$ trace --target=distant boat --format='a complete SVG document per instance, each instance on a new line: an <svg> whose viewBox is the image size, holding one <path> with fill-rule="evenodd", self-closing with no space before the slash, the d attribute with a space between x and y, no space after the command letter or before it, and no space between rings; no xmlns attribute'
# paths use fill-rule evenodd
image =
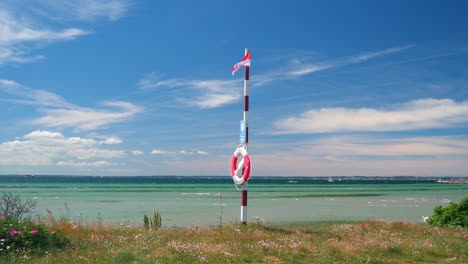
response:
<svg viewBox="0 0 468 264"><path fill-rule="evenodd" d="M25 175L24 177L29 177L27 178L36 177L36 175L34 174L27 174L29 175Z"/></svg>
<svg viewBox="0 0 468 264"><path fill-rule="evenodd" d="M328 182L334 182L334 181L330 176L328 179Z"/></svg>
<svg viewBox="0 0 468 264"><path fill-rule="evenodd" d="M287 183L297 183L297 181L292 180L288 180L290 181L287 181Z"/></svg>
<svg viewBox="0 0 468 264"><path fill-rule="evenodd" d="M443 184L449 183L449 181L447 180L438 179L436 182L436 183Z"/></svg>

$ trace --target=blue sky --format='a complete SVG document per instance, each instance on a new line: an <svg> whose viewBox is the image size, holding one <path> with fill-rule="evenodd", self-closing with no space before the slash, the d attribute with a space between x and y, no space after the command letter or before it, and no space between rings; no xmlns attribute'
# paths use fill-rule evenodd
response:
<svg viewBox="0 0 468 264"><path fill-rule="evenodd" d="M296 1L294 5L283 1L217 1L55 0L3 0L0 6L0 174L137 175L228 175L230 158L239 140L239 124L243 109L243 72L233 77L230 72L232 65L242 59L246 47L252 51L250 91L249 153L252 159L252 175L297 176L362 175L468 176L468 33L467 2L461 1Z"/></svg>

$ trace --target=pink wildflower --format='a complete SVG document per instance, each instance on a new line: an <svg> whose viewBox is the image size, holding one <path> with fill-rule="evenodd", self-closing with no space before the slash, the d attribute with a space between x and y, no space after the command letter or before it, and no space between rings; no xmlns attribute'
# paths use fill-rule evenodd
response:
<svg viewBox="0 0 468 264"><path fill-rule="evenodd" d="M17 234L21 235L22 233L23 235L22 231L17 231Z"/></svg>
<svg viewBox="0 0 468 264"><path fill-rule="evenodd" d="M57 233L55 231L51 231L51 234L54 235Z"/></svg>
<svg viewBox="0 0 468 264"><path fill-rule="evenodd" d="M13 230L11 230L10 233L11 236L15 236L17 233L17 231Z"/></svg>
<svg viewBox="0 0 468 264"><path fill-rule="evenodd" d="M39 222L35 222L35 224L36 226L40 224Z"/></svg>
<svg viewBox="0 0 468 264"><path fill-rule="evenodd" d="M4 220L7 218L4 216L2 216L1 219Z"/></svg>
<svg viewBox="0 0 468 264"><path fill-rule="evenodd" d="M37 234L39 232L37 230L33 230L29 233L33 234Z"/></svg>
<svg viewBox="0 0 468 264"><path fill-rule="evenodd" d="M25 226L23 226L23 229L27 229L27 227Z"/></svg>

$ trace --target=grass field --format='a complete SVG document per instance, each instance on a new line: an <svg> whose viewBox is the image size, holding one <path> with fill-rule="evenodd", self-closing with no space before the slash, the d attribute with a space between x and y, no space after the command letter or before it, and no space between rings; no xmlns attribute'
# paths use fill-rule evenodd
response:
<svg viewBox="0 0 468 264"><path fill-rule="evenodd" d="M468 263L468 231L464 229L437 228L424 225L416 225L402 222L390 223L375 221L347 224L329 224L290 226L273 226L261 223L251 223L247 225L230 224L221 226L206 227L166 228L158 230L121 226L112 226L100 223L88 225L63 221L57 221L49 223L71 239L70 245L61 250L54 250L37 255L33 255L27 252L22 252L0 259L0 263L141 263Z"/></svg>

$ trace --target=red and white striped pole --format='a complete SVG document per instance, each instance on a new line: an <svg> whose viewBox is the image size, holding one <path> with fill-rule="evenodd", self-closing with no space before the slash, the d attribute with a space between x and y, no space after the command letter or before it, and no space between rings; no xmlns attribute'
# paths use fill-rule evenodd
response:
<svg viewBox="0 0 468 264"><path fill-rule="evenodd" d="M248 144L249 136L248 123L249 101L249 96L248 92L249 88L248 86L249 76L249 66L245 66L244 81L244 105L243 120L245 123L245 134L246 132L245 139L245 145L247 152L248 150ZM242 185L241 204L241 215L240 219L242 224L246 224L247 222L247 207L248 189L248 185L247 181ZM245 50L245 55L249 54L249 50L247 47Z"/></svg>

